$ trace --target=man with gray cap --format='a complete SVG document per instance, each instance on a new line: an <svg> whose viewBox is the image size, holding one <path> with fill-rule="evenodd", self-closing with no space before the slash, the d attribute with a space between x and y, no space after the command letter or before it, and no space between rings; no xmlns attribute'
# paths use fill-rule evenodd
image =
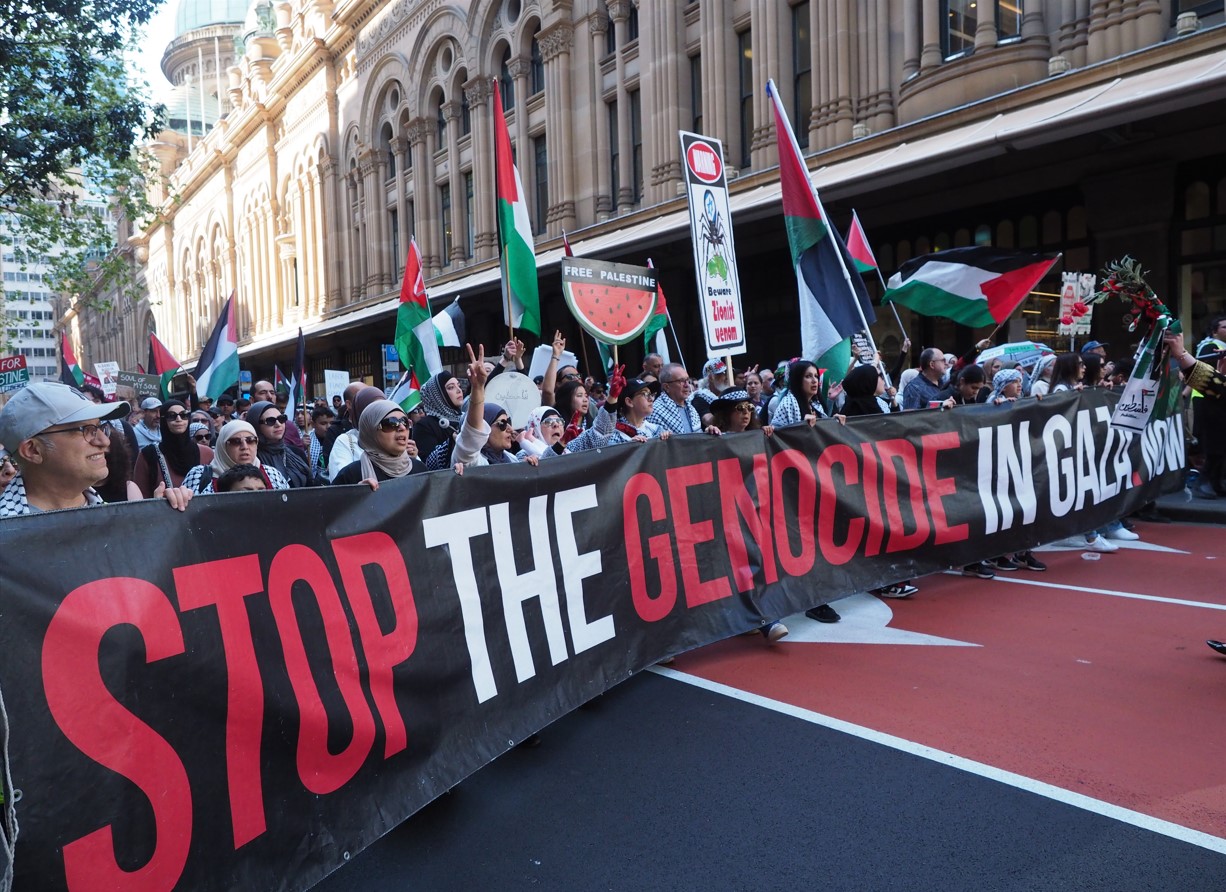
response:
<svg viewBox="0 0 1226 892"><path fill-rule="evenodd" d="M142 422L134 426L137 443L138 451L147 446L161 443L160 413L161 401L155 397L147 397L141 402L140 407L143 413Z"/></svg>
<svg viewBox="0 0 1226 892"><path fill-rule="evenodd" d="M12 397L0 412L0 442L17 463L19 471L0 495L0 518L102 504L92 486L107 478L106 451L114 427L104 422L127 415L129 408L127 403L96 405L74 388L55 382L39 382L28 385ZM191 497L191 492L173 488L164 494L173 507L183 511Z"/></svg>

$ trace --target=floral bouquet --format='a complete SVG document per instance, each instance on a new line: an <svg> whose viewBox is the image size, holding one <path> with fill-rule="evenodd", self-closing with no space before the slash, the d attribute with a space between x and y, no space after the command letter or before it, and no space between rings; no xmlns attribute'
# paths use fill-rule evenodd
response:
<svg viewBox="0 0 1226 892"><path fill-rule="evenodd" d="M1143 270L1140 262L1127 255L1121 259L1109 262L1102 271L1102 284L1090 299L1090 303L1102 303L1111 297L1117 297L1129 304L1130 311L1123 319L1129 331L1134 333L1143 321L1174 333L1181 333L1181 325L1171 311L1147 284L1144 278L1148 271ZM1085 305L1074 305L1074 313Z"/></svg>

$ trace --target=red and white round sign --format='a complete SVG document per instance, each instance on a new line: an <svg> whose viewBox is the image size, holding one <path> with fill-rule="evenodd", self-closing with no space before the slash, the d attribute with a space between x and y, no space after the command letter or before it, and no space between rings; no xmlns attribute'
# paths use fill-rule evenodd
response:
<svg viewBox="0 0 1226 892"><path fill-rule="evenodd" d="M696 142L691 144L686 154L687 165L695 177L706 183L716 183L722 175L722 161L718 153L705 143Z"/></svg>

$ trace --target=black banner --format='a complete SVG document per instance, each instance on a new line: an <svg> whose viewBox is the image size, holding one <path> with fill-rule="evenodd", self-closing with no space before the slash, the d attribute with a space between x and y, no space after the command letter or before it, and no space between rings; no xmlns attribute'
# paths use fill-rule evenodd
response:
<svg viewBox="0 0 1226 892"><path fill-rule="evenodd" d="M995 407L921 412L722 437L681 437L524 465L415 476L383 485L204 497L179 514L154 501L0 520L0 684L9 717L11 777L20 791L16 889L305 889L519 740L666 655L711 642L841 595L1028 547L1098 527L1179 484L1184 439L1179 417L1155 421L1143 437L1108 429L1113 395L1096 392Z"/></svg>

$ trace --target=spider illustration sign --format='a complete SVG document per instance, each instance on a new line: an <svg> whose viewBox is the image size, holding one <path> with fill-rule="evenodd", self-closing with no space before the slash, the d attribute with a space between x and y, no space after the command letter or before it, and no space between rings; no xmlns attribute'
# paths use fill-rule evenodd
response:
<svg viewBox="0 0 1226 892"><path fill-rule="evenodd" d="M719 140L681 130L680 136L685 172L697 284L708 354L721 356L745 353L747 349L722 148Z"/></svg>

